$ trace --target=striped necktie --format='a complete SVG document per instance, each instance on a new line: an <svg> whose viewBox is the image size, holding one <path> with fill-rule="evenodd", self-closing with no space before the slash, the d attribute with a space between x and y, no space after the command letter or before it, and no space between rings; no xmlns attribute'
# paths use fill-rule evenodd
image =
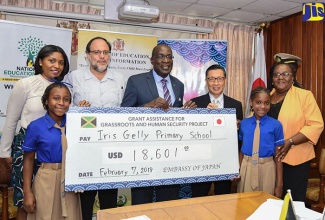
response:
<svg viewBox="0 0 325 220"><path fill-rule="evenodd" d="M256 120L256 127L254 132L253 147L252 156L252 160L251 179L251 187L253 191L256 189L258 189L259 183L258 185L259 180L258 169L259 149L260 141L260 121L258 120Z"/></svg>
<svg viewBox="0 0 325 220"><path fill-rule="evenodd" d="M163 79L161 80L163 88L164 98L169 104L169 106L172 106L171 98L170 93L167 87L167 80L165 79Z"/></svg>

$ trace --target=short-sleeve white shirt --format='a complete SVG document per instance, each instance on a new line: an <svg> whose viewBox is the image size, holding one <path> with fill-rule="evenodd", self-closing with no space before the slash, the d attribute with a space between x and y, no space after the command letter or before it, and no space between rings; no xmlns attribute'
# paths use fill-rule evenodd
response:
<svg viewBox="0 0 325 220"><path fill-rule="evenodd" d="M82 68L84 69L76 70L71 72L65 77L64 81L73 85L72 92L73 105L77 106L80 101L85 100L89 102L91 106L98 107L120 107L123 97L125 89L126 84L122 73L117 72L113 70L108 69L106 74L102 80L98 80L90 71L89 67Z"/></svg>

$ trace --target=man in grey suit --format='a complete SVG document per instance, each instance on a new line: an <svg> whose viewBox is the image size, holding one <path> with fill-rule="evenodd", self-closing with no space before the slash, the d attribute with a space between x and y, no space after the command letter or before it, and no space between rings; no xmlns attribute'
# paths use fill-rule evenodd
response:
<svg viewBox="0 0 325 220"><path fill-rule="evenodd" d="M226 76L226 71L221 65L216 64L209 67L206 71L206 84L209 91L207 94L191 99L196 103L197 107L202 108L235 108L236 110L237 126L243 118L242 104L238 101L223 94L223 91L227 81ZM201 183L195 183L191 184L192 192L192 197L196 197L207 196L211 186L211 182L203 182ZM222 181L214 181L214 195L225 194L229 194L231 191L231 180L226 180Z"/></svg>
<svg viewBox="0 0 325 220"><path fill-rule="evenodd" d="M169 109L171 107L176 107L191 108L196 107L195 103L191 101L186 102L183 106L184 84L176 78L170 75L173 67L173 57L171 48L166 45L159 45L153 48L152 55L150 59L153 68L151 71L131 76L128 80L121 106L122 107L145 107ZM161 201L174 200L178 199L179 189L179 184L175 185L167 185L152 187L139 187L131 189L132 201L132 205L139 204L149 203L153 202L153 191L155 188L156 194L156 200L157 202ZM166 90L168 90L168 95L166 98ZM162 84L166 84L167 88Z"/></svg>

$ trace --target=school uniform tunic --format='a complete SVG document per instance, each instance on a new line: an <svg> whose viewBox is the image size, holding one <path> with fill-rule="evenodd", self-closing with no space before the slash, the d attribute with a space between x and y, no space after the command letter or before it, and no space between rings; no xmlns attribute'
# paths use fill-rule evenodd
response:
<svg viewBox="0 0 325 220"><path fill-rule="evenodd" d="M259 187L255 190L267 192L274 195L274 191L276 182L276 166L273 158L275 154L276 147L284 144L284 138L283 129L281 123L277 120L276 120L266 115L260 118L260 144L258 153L259 159L258 165L259 183ZM250 185L250 180L252 164L252 157L254 134L255 129L256 125L256 118L257 117L253 116L245 119L241 122L239 134L239 139L243 142L242 146L241 151L244 155L244 158L242 162L240 171L241 179L238 186L238 192L246 192L253 191Z"/></svg>
<svg viewBox="0 0 325 220"><path fill-rule="evenodd" d="M68 216L62 218L61 197L60 185L61 179L62 146L61 143L61 130L54 127L56 122L46 113L46 115L30 123L27 129L25 141L22 147L25 152L36 152L38 156L37 160L42 164L36 175L33 187L33 193L36 199L36 212L33 214L28 214L28 220L33 219L59 219L78 220L82 219L81 214L80 202L79 195L73 192L65 192L66 207ZM61 126L61 127L65 125L66 119L64 115Z"/></svg>

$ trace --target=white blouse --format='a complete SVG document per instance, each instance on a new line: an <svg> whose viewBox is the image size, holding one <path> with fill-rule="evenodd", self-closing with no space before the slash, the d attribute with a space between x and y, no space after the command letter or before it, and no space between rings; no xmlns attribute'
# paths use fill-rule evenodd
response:
<svg viewBox="0 0 325 220"><path fill-rule="evenodd" d="M15 135L16 129L19 119L21 119L20 124L21 127L26 129L30 122L41 117L45 115L46 111L43 107L41 100L41 98L45 91L46 87L52 83L39 74L37 75L21 79L15 85L13 90L10 95L7 106L6 115L6 121L4 126L0 144L0 158L6 158L11 157L11 145Z"/></svg>

